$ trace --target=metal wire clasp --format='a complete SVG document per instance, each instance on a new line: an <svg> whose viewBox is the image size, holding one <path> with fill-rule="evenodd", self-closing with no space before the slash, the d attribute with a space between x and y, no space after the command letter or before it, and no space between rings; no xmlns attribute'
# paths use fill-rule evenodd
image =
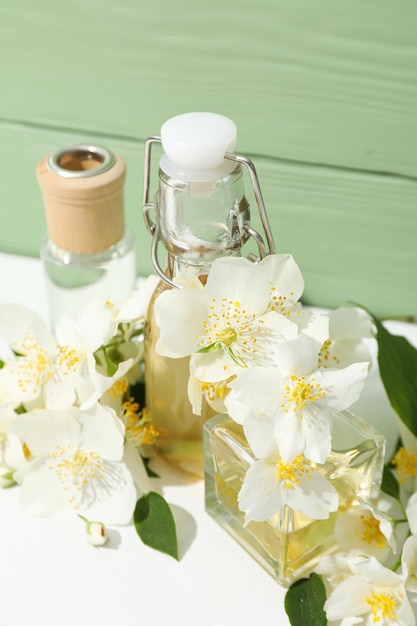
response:
<svg viewBox="0 0 417 626"><path fill-rule="evenodd" d="M264 231L266 242L260 233L253 229L249 222L244 224L244 228L249 236L255 240L258 248L259 258L251 253L247 257L252 261L257 261L263 258L269 254L275 254L275 246L258 179L255 167L252 161L248 158L231 153L225 153L224 157L229 160L234 161L244 166L248 169L261 222ZM153 266L158 275L168 284L173 287L178 287L165 273L161 267L158 260L157 249L160 238L158 224L152 221L150 214L150 209L155 210L155 203L149 201L150 185L151 155L151 148L153 143L161 143L161 137L157 136L151 136L145 141L144 170L143 209L144 219L147 229L152 237L151 257Z"/></svg>

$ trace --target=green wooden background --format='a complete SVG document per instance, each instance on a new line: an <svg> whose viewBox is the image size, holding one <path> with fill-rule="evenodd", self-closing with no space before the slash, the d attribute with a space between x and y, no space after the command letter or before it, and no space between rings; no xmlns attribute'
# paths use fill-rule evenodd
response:
<svg viewBox="0 0 417 626"><path fill-rule="evenodd" d="M120 152L127 160L126 207L128 224L138 240L138 270L142 275L152 271L149 256L150 242L141 215L144 138L158 133L163 122L173 115L197 109L227 114L238 124L238 152L254 159L279 252L292 251L306 279L305 301L322 306L337 306L348 300L359 301L381 316L417 315L417 0L212 0L204 3L188 0L65 0L1 0L0 9L0 251L36 256L45 230L42 198L36 182L35 167L39 159L55 149L81 142L96 142Z"/></svg>

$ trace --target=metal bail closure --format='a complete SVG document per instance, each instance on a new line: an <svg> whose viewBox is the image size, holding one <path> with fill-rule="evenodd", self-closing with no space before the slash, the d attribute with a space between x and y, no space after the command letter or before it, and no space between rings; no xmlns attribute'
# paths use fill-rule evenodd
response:
<svg viewBox="0 0 417 626"><path fill-rule="evenodd" d="M247 255L250 260L255 262L270 254L274 254L276 250L274 241L262 195L258 178L255 167L252 161L246 157L237 155L233 153L226 152L224 158L228 160L234 161L244 166L248 169L254 194L266 240L266 244L261 234L260 234L247 223L244 227L248 235L254 239L258 248L259 258L252 254ZM147 229L152 237L151 257L153 266L156 272L166 283L172 287L179 288L165 273L158 260L158 245L160 241L159 226L157 223L153 222L149 214L151 209L155 211L155 203L149 201L150 185L151 151L153 143L161 143L161 137L157 136L150 136L145 143L144 166L143 214Z"/></svg>

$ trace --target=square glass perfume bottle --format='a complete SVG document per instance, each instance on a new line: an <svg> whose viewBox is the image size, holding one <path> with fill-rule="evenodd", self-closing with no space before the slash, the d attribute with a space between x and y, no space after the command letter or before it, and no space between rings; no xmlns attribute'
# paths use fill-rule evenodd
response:
<svg viewBox="0 0 417 626"><path fill-rule="evenodd" d="M242 427L225 415L217 415L204 424L204 440L205 504L207 512L267 571L282 585L287 586L310 572L322 557L335 551L337 546L333 531L338 515L353 506L359 506L360 501L374 502L378 496L382 478L385 447L385 438L377 430L349 411L344 411L333 416L332 451L325 464L317 467L335 487L339 496L339 509L324 520L313 520L285 506L280 512L263 522L249 522L245 527L243 514L238 505L238 495L248 469L256 459L245 438Z"/></svg>

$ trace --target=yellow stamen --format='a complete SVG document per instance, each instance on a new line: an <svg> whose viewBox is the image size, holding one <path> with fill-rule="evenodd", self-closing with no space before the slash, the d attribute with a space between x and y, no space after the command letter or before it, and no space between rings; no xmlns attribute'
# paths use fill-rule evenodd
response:
<svg viewBox="0 0 417 626"><path fill-rule="evenodd" d="M58 463L49 465L49 469L55 470L59 481L68 489L68 484L71 484L76 490L81 491L89 485L90 481L103 479L105 472L103 461L97 452L79 450L72 452L70 443L66 449L58 445L53 453L49 455L51 459L56 459ZM69 499L73 504L76 500L74 495Z"/></svg>
<svg viewBox="0 0 417 626"><path fill-rule="evenodd" d="M145 406L141 411L138 403L131 399L123 403L124 414L123 412L123 419L125 426L125 430L127 439L136 445L153 445L159 435L159 433L152 424L152 418Z"/></svg>
<svg viewBox="0 0 417 626"><path fill-rule="evenodd" d="M305 476L308 480L312 477L310 475L313 471L313 467L311 462L306 459L302 453L291 463L285 465L281 460L277 462L277 475L278 479L284 482L284 486L288 489L300 484L300 479Z"/></svg>
<svg viewBox="0 0 417 626"><path fill-rule="evenodd" d="M380 529L380 522L376 518L372 517L366 517L365 515L361 515L361 519L362 523L365 528L361 540L369 544L375 543L380 550L385 547L387 542L385 537Z"/></svg>
<svg viewBox="0 0 417 626"><path fill-rule="evenodd" d="M56 357L58 364L64 368L64 374L67 374L71 372L75 372L79 361L79 357L75 349L62 345L57 345L57 357Z"/></svg>
<svg viewBox="0 0 417 626"><path fill-rule="evenodd" d="M217 383L207 382L202 382L202 392L207 395L208 400L212 402L217 399L222 399L229 393L230 389L228 386L231 380L237 377L233 376L225 380Z"/></svg>
<svg viewBox="0 0 417 626"><path fill-rule="evenodd" d="M117 399L122 398L127 391L129 387L126 377L122 377L114 382L109 391L113 396L113 397Z"/></svg>
<svg viewBox="0 0 417 626"><path fill-rule="evenodd" d="M22 358L18 358L8 362L8 366L17 370L17 383L22 392L26 392L30 390L35 393L47 382L53 377L53 359L47 350L38 345L33 335L27 333L24 337L20 346L16 348L17 351Z"/></svg>
<svg viewBox="0 0 417 626"><path fill-rule="evenodd" d="M313 376L307 383L304 376L300 376L292 375L291 378L292 385L287 385L284 396L285 402L280 405L287 413L291 407L293 412L302 411L305 406L322 398L325 396L325 392L319 383L315 383ZM303 417L301 413L299 417Z"/></svg>
<svg viewBox="0 0 417 626"><path fill-rule="evenodd" d="M392 620L396 620L397 618L395 611L396 604L394 599L390 596L386 594L382 593L372 593L371 595L365 598L365 600L369 607L373 616L373 622L376 623L380 622L382 618L388 618Z"/></svg>
<svg viewBox="0 0 417 626"><path fill-rule="evenodd" d="M398 480L400 484L405 483L408 478L416 476L417 470L417 456L411 453L401 446L392 460L392 464L397 467L398 476Z"/></svg>
<svg viewBox="0 0 417 626"><path fill-rule="evenodd" d="M330 360L330 349L333 342L330 340L326 340L323 344L319 353L318 358L318 363L319 367L323 367L325 368L335 364L338 365L340 364L340 360L334 354L331 358L331 363Z"/></svg>

